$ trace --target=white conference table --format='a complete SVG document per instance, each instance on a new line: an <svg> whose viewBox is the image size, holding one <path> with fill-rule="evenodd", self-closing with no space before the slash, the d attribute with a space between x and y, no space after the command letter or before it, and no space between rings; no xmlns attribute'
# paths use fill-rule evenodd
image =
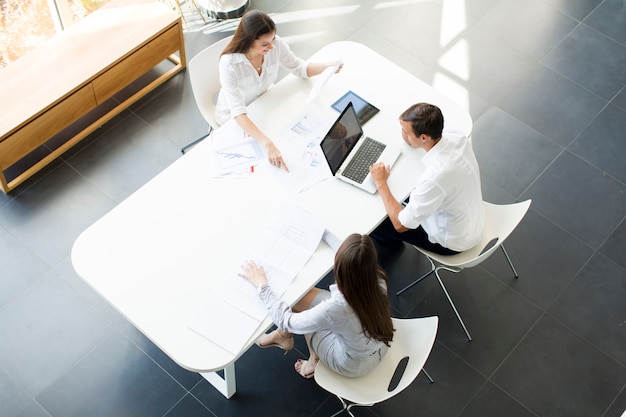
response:
<svg viewBox="0 0 626 417"><path fill-rule="evenodd" d="M187 325L213 288L237 263L253 237L260 233L271 213L286 202L294 202L323 220L328 231L342 240L351 233L370 233L387 215L379 196L369 194L333 178L325 180L298 194L290 193L270 176L253 174L244 179L211 178L209 141L204 140L87 229L77 238L72 250L72 262L77 273L136 327L178 364L186 369L200 373L228 399L236 392L234 362L273 324L267 318L238 354L231 353L189 329ZM423 151L408 148L401 140L398 115L410 105L421 100L441 106L448 127L457 127L469 137L472 127L471 117L461 106L365 46L352 42L337 42L326 46L311 57L311 62L343 58L344 69L329 80L315 101L315 107L327 114L329 127L338 114L329 105L348 90L352 90L377 106L381 111L364 126L365 133L381 141L402 143L402 154L393 167L389 182L393 192L400 200L408 196L414 179L420 173ZM288 75L249 107L249 114L258 125L273 137L280 149L281 138L276 135L299 117L314 81ZM332 269L334 251L323 241L282 298L292 305ZM218 369L224 371L224 377L217 374Z"/></svg>

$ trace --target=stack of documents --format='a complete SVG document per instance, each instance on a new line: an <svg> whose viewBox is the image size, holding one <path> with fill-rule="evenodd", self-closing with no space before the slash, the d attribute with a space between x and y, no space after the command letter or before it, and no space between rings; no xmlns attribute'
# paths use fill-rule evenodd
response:
<svg viewBox="0 0 626 417"><path fill-rule="evenodd" d="M223 278L188 324L189 328L222 347L235 355L240 352L268 315L267 309L258 296L256 288L245 279L239 276L241 270L240 266L247 260L252 260L264 267L272 291L279 297L283 294L317 248L322 238L325 228L321 221L305 210L292 204L284 204L266 226L247 252L243 253L239 265L234 265L232 272Z"/></svg>

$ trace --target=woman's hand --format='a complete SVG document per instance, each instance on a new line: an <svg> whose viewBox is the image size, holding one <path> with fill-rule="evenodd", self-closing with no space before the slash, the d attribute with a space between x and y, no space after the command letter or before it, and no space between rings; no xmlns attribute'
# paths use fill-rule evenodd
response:
<svg viewBox="0 0 626 417"><path fill-rule="evenodd" d="M290 172L282 157L281 153L272 141L267 141L264 146L267 157L270 164L279 168L284 168L288 172Z"/></svg>
<svg viewBox="0 0 626 417"><path fill-rule="evenodd" d="M337 68L335 72L335 74L339 73L342 69L344 64L343 63L342 61L337 61L332 63L328 66L337 66Z"/></svg>
<svg viewBox="0 0 626 417"><path fill-rule="evenodd" d="M264 285L267 285L267 279L263 267L259 265L257 265L254 261L248 260L241 267L244 273L239 273L239 276L243 277L256 287Z"/></svg>

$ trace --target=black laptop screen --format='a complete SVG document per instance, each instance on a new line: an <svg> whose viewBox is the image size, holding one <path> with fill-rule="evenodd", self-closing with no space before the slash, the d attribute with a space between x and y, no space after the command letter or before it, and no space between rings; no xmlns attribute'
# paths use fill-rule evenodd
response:
<svg viewBox="0 0 626 417"><path fill-rule="evenodd" d="M362 135L362 129L351 102L346 107L329 131L323 140L320 145L330 167L331 171L334 175L357 142Z"/></svg>

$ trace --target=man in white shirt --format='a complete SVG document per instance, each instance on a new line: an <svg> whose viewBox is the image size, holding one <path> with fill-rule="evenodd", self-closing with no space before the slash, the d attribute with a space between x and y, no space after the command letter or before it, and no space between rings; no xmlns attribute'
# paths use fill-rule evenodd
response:
<svg viewBox="0 0 626 417"><path fill-rule="evenodd" d="M393 246L394 242L403 241L442 255L450 255L464 251L476 245L481 238L484 222L484 215L479 168L469 140L459 131L443 131L444 120L440 109L436 106L426 103L418 103L410 107L399 116L404 141L411 147L424 149L426 153L422 160L426 169L417 179L406 206L397 200L392 194L387 182L391 169L383 163L376 163L369 168L389 217L371 234L378 245L384 247Z"/></svg>

